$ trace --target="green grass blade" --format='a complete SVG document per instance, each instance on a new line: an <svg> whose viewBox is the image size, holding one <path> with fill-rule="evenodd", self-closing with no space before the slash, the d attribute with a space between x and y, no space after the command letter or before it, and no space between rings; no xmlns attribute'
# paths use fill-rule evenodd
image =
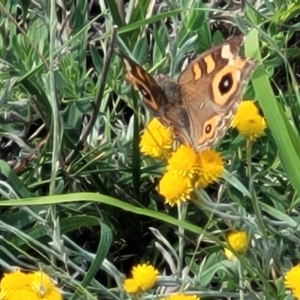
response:
<svg viewBox="0 0 300 300"><path fill-rule="evenodd" d="M114 0L111 0L113 1L108 1L107 4L109 8L111 16L114 22L114 24L118 26L119 28L123 27L123 22L118 9L116 2L118 1Z"/></svg>
<svg viewBox="0 0 300 300"><path fill-rule="evenodd" d="M291 138L292 133L294 130L287 118L282 112L274 94L266 71L263 63L260 63L255 72L252 80L256 96L266 117L267 123L272 133L279 151L280 158L284 168L292 184L299 194L300 192L300 160L296 149L300 149L300 144L296 140ZM254 29L248 36L245 46L246 55L255 58L261 62L262 59L260 54L258 32Z"/></svg>
<svg viewBox="0 0 300 300"><path fill-rule="evenodd" d="M96 255L94 260L87 273L81 283L79 289L87 287L89 283L93 280L104 260L107 256L112 242L112 233L109 227L103 223L101 222L100 221L101 229L101 236ZM78 291L72 296L71 300L77 299L78 293L80 291L76 290Z"/></svg>
<svg viewBox="0 0 300 300"><path fill-rule="evenodd" d="M22 198L30 197L32 196L23 183L13 171L11 168L5 161L1 160L0 161L0 174L5 176L13 187L15 192Z"/></svg>
<svg viewBox="0 0 300 300"><path fill-rule="evenodd" d="M69 193L71 194L46 196L44 197L28 198L20 200L6 200L0 202L0 206L15 206L36 205L40 205L66 203L84 201L97 202L101 204L105 204L136 214L145 216L159 220L175 226L180 226L189 231L199 234L203 233L203 229L199 227L188 222L180 221L175 218L163 213L144 208L138 207L120 200L105 195L93 193ZM208 234L209 238L215 241L217 240L215 236Z"/></svg>

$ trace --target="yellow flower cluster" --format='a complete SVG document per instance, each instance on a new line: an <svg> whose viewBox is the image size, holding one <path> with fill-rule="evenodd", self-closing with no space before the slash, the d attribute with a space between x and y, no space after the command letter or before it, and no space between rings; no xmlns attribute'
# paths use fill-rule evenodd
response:
<svg viewBox="0 0 300 300"><path fill-rule="evenodd" d="M158 120L154 118L149 124L142 137L140 145L141 151L145 154L154 157L161 157L162 153L166 157L170 157L167 165L167 169L160 182L159 187L159 191L165 198L165 202L172 206L177 203L188 200L194 188L204 188L219 179L222 174L224 169L223 162L219 154L212 150L206 150L200 153L196 153L190 146L185 145L181 145L175 152L171 152L172 137L170 129L168 129L161 125Z"/></svg>
<svg viewBox="0 0 300 300"><path fill-rule="evenodd" d="M246 232L242 231L234 231L236 232L232 232L227 235L227 244L239 254L244 254L247 252L249 245L249 238ZM224 251L226 257L230 260L234 260L235 258L235 256L229 249L225 248Z"/></svg>
<svg viewBox="0 0 300 300"><path fill-rule="evenodd" d="M300 264L299 264L295 266L285 273L285 286L290 289L291 289L292 293L295 298L300 299Z"/></svg>
<svg viewBox="0 0 300 300"><path fill-rule="evenodd" d="M240 134L251 141L253 141L257 138L261 136L266 128L266 124L265 120L259 113L258 109L253 101L247 100L249 101L244 101L240 104L236 114L234 117L231 125L238 130Z"/></svg>
<svg viewBox="0 0 300 300"><path fill-rule="evenodd" d="M157 270L151 265L144 264L140 264L132 268L132 272L131 270L132 278L128 278L124 280L123 286L124 290L129 294L137 294L142 293L152 288L157 280L158 274L159 274Z"/></svg>
<svg viewBox="0 0 300 300"><path fill-rule="evenodd" d="M159 193L165 197L165 202L172 206L180 202L190 199L190 194L194 188L204 188L219 179L222 174L224 169L223 162L219 154L212 150L206 150L200 153L196 153L193 149L186 145L182 145L173 153L168 162L166 173L163 176L159 184Z"/></svg>
<svg viewBox="0 0 300 300"><path fill-rule="evenodd" d="M167 170L160 181L159 188L159 193L165 197L165 202L172 206L186 200L190 199L191 192L196 188L204 188L216 181L220 178L223 172L224 168L223 162L220 154L212 150L206 150L200 153L196 153L192 148L187 145L182 145L174 152L172 152L172 143L173 137L170 128L164 127L155 117L149 124L142 137L140 144L141 152L152 157L162 157L166 158L170 157L167 164ZM248 139L252 141L261 136L264 132L266 125L264 118L260 116L259 112L253 101L243 101L240 105L236 114L232 122L232 126Z"/></svg>
<svg viewBox="0 0 300 300"><path fill-rule="evenodd" d="M48 275L42 272L24 273L18 270L16 272L5 274L1 281L0 286L1 291L0 294L0 300L13 300L22 299L39 300L43 299L50 300L61 300L62 296L61 295L51 280Z"/></svg>

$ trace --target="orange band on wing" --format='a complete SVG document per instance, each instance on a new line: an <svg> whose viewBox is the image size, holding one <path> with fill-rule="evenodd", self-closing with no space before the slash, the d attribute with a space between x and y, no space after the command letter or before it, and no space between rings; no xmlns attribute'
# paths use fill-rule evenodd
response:
<svg viewBox="0 0 300 300"><path fill-rule="evenodd" d="M214 70L216 66L215 61L212 55L207 55L209 56L204 57L204 60L206 64L206 73L209 74L213 71L214 71Z"/></svg>
<svg viewBox="0 0 300 300"><path fill-rule="evenodd" d="M195 63L193 66L194 80L199 80L202 76L202 71L200 66L199 63Z"/></svg>

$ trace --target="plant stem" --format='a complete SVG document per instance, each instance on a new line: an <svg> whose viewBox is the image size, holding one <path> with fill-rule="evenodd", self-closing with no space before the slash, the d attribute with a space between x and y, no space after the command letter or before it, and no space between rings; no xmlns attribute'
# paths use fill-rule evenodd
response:
<svg viewBox="0 0 300 300"><path fill-rule="evenodd" d="M253 144L251 140L247 139L246 140L246 154L247 170L247 174L246 174L250 180L252 174L251 163L251 158L252 146Z"/></svg>
<svg viewBox="0 0 300 300"><path fill-rule="evenodd" d="M177 272L178 276L181 276L182 271L182 267L184 256L183 258L184 252L184 228L180 226L178 227L179 239L179 247L178 251L179 255L179 259L177 267ZM178 220L180 221L184 221L186 217L187 208L187 204L183 202L182 204L182 202L177 205L178 213Z"/></svg>
<svg viewBox="0 0 300 300"><path fill-rule="evenodd" d="M237 258L236 262L238 265L239 281L239 296L240 294L239 298L240 300L244 300L244 289L243 272L242 265L238 259Z"/></svg>
<svg viewBox="0 0 300 300"><path fill-rule="evenodd" d="M252 170L251 159L252 147L253 143L251 140L247 139L246 147L246 151L247 171L247 175L249 179L249 189L251 196L252 205L254 210L254 212L257 218L259 226L261 230L264 234L266 236L265 228L262 215L261 212L253 185Z"/></svg>

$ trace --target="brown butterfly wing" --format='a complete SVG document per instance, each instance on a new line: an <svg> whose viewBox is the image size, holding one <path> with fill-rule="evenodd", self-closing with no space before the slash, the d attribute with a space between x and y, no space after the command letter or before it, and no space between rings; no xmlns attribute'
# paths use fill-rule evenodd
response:
<svg viewBox="0 0 300 300"><path fill-rule="evenodd" d="M131 59L123 54L118 54L121 58L126 74L125 79L137 89L142 95L144 104L153 116L159 118L163 123L164 109L164 105L166 101L167 101L163 91L156 81L148 72L135 62Z"/></svg>
<svg viewBox="0 0 300 300"><path fill-rule="evenodd" d="M178 79L178 83L180 87L181 100L182 102L180 115L185 119L185 127L179 126L178 129L181 138L189 143L194 149L198 151L211 147L230 125L231 120L235 113L242 96L243 89L251 73L255 66L255 61L250 59L243 59L238 56L238 52L244 36L233 37L221 44L205 52L192 61Z"/></svg>

